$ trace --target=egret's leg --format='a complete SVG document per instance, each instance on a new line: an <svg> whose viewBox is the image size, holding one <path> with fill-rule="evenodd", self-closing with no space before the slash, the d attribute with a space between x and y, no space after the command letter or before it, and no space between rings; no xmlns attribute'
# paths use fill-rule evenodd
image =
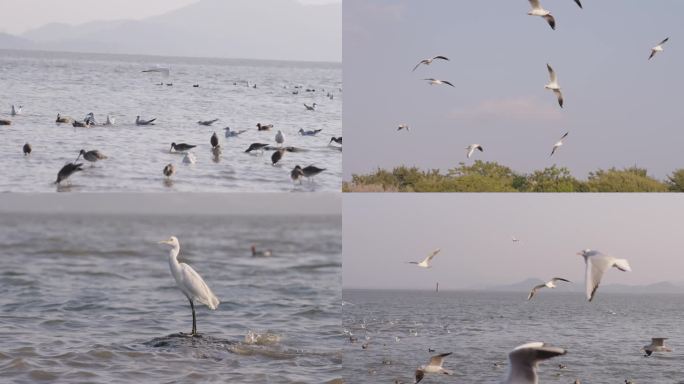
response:
<svg viewBox="0 0 684 384"><path fill-rule="evenodd" d="M192 314L193 322L191 335L194 336L197 334L196 329L196 317L193 300L189 299L192 311Z"/></svg>

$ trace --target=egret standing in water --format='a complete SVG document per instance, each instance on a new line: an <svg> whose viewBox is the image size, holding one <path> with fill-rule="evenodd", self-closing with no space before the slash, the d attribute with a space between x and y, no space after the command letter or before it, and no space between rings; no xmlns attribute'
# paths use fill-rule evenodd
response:
<svg viewBox="0 0 684 384"><path fill-rule="evenodd" d="M191 267L184 263L179 263L177 259L180 250L179 241L175 236L171 236L168 240L158 242L161 244L167 244L172 246L169 256L169 263L171 272L179 288L188 299L191 305L193 321L191 336L197 336L196 323L196 318L194 304L194 300L205 305L212 310L216 309L220 302L198 273Z"/></svg>

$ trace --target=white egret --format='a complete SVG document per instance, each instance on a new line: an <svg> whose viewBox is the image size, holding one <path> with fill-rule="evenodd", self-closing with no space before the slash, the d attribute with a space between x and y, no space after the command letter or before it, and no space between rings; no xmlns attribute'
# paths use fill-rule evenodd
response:
<svg viewBox="0 0 684 384"><path fill-rule="evenodd" d="M179 263L177 259L180 249L179 241L175 236L171 236L168 240L160 241L159 244L165 244L173 246L169 254L169 263L171 272L179 288L188 299L191 305L193 321L191 336L197 336L196 323L196 318L194 304L194 300L205 305L212 310L216 309L220 302L198 273L191 267L184 263Z"/></svg>

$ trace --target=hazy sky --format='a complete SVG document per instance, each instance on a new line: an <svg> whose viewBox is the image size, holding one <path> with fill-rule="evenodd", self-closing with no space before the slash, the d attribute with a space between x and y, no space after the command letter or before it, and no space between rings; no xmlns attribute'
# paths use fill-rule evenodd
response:
<svg viewBox="0 0 684 384"><path fill-rule="evenodd" d="M475 155L476 159L501 162L523 173L553 165L566 166L577 176L585 178L589 171L599 168L642 166L659 178L684 165L681 154L684 143L684 108L680 107L684 59L684 2L675 0L586 0L582 11L572 0L541 2L556 16L557 28L553 32L542 18L527 15L529 4L526 0L458 1L448 0L418 1L344 0L343 5L343 35L345 94L344 118L347 154L344 158L345 180L351 175L404 164L447 170L466 160L464 147L472 143L482 144L486 152ZM547 62L556 70L565 98L565 108L561 111L552 92L543 88L548 81ZM410 71L420 59L443 54L452 60ZM669 36L665 51L649 61L650 48ZM456 87L429 86L421 79L431 77L451 81ZM553 145L566 130L570 132L564 146L550 159L549 155ZM395 131L400 122L409 124L411 132Z"/></svg>
<svg viewBox="0 0 684 384"><path fill-rule="evenodd" d="M3 20L0 26L0 32L19 34L31 29L36 28L48 23L57 22L71 24L80 24L93 21L108 20L133 19L137 20L161 14L194 3L200 0L58 0L0 0L0 7L3 11ZM302 3L310 4L331 3L337 3L341 0L298 0Z"/></svg>
<svg viewBox="0 0 684 384"><path fill-rule="evenodd" d="M341 206L341 195L336 193L310 193L296 194L274 193L178 193L171 194L157 193L150 194L144 193L86 193L72 194L3 194L0 200L0 214L9 212L22 213L78 213L163 214L167 213L186 214L254 214L258 215L273 214L340 214Z"/></svg>
<svg viewBox="0 0 684 384"><path fill-rule="evenodd" d="M343 287L348 288L381 288L432 289L437 281L443 290L511 284L530 278L548 279L555 276L564 277L583 285L585 263L576 253L585 248L592 248L614 256L628 259L634 270L628 274L613 269L604 275L603 284L646 284L664 281L684 283L681 218L684 214L684 200L674 195L622 194L395 194L345 194L343 208ZM421 260L435 248L443 249L433 260L433 268L426 270L407 263ZM512 242L512 234L522 242L518 244Z"/></svg>

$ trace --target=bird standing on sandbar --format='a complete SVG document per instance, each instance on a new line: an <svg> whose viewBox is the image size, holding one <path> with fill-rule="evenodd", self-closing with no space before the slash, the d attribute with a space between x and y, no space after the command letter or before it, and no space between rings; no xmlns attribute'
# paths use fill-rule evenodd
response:
<svg viewBox="0 0 684 384"><path fill-rule="evenodd" d="M171 236L168 240L160 241L159 244L165 244L173 246L169 253L169 263L170 269L178 287L190 302L193 320L192 329L190 336L198 336L196 324L196 317L194 303L196 301L207 306L210 310L215 310L218 306L220 302L199 274L190 266L184 263L179 263L177 259L180 249L179 241L175 236Z"/></svg>

